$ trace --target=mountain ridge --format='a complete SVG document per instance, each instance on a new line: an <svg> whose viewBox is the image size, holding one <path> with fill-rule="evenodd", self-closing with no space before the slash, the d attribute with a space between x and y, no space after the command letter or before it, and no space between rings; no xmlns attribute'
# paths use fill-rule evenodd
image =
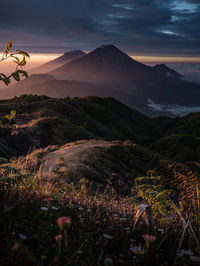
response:
<svg viewBox="0 0 200 266"><path fill-rule="evenodd" d="M70 62L71 61L81 57L87 54L81 50L72 50L68 52L66 52L62 55L55 59L41 65L37 67L30 70L29 72L32 74L44 74L49 72L65 64Z"/></svg>

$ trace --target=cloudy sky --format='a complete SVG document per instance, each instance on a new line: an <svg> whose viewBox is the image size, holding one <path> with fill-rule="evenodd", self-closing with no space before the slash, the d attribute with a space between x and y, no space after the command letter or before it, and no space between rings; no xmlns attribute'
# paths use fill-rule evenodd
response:
<svg viewBox="0 0 200 266"><path fill-rule="evenodd" d="M1 7L0 26L1 31L0 38L0 42L1 48L8 40L13 39L16 48L23 48L30 52L39 53L37 52L60 53L64 52L70 49L82 49L87 51L92 49L101 44L114 44L120 48L132 54L155 56L173 56L200 57L200 0L8 0L1 0L0 7Z"/></svg>

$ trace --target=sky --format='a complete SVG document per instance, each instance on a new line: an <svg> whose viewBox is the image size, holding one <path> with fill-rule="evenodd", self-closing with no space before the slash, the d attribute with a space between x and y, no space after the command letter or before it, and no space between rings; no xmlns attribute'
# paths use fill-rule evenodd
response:
<svg viewBox="0 0 200 266"><path fill-rule="evenodd" d="M1 0L0 33L0 47L2 50L8 40L13 39L16 50L20 48L32 53L46 53L59 54L72 49L81 49L85 51L89 51L102 44L113 44L131 55L166 57L177 57L200 58L200 0L8 0Z"/></svg>

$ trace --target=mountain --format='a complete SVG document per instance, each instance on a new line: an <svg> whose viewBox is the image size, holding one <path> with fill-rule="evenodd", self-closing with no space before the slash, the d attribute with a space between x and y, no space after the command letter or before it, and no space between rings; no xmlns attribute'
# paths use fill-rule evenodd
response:
<svg viewBox="0 0 200 266"><path fill-rule="evenodd" d="M77 59L49 73L59 79L77 80L87 82L98 84L109 84L114 85L120 82L125 82L128 80L140 80L144 74L149 74L149 71L153 72L151 67L145 65L134 60L126 54L121 51L113 45L102 45L82 58Z"/></svg>
<svg viewBox="0 0 200 266"><path fill-rule="evenodd" d="M84 82L69 80L56 80L53 76L46 74L33 74L28 78L23 80L19 83L5 89L0 90L0 99L8 99L25 94L41 95L45 95L50 97L54 97L58 98L63 97L82 97L95 95L101 97L113 97L127 103L131 105L132 101L131 99L131 95L128 94L105 85L96 85ZM140 103L138 102L136 106L139 108Z"/></svg>
<svg viewBox="0 0 200 266"><path fill-rule="evenodd" d="M153 67L145 65L133 59L112 45L101 46L89 53L64 65L45 75L32 75L27 79L15 85L10 87L6 90L0 90L0 98L10 98L24 94L33 94L46 95L52 97L82 97L86 96L113 97L135 109L149 116L161 115L174 116L182 116L190 112L199 111L200 107L199 101L200 95L200 84L186 81L181 74L163 64L157 65ZM58 58L57 61L64 61Z"/></svg>
<svg viewBox="0 0 200 266"><path fill-rule="evenodd" d="M97 84L106 85L122 92L130 95L129 101L125 100L123 102L149 115L164 114L177 115L170 113L169 107L180 106L188 107L199 106L200 88L199 84L192 82L188 82L183 79L181 74L163 64L152 67L143 64L133 59L114 46L112 45L104 45L106 46L101 46L81 58L75 60L56 69L49 73L58 79L75 80Z"/></svg>
<svg viewBox="0 0 200 266"><path fill-rule="evenodd" d="M163 73L163 75L177 79L175 78L182 78L183 76L179 73L176 71L172 69L171 69L164 64L158 64L154 66L154 69L158 71L159 75L161 73Z"/></svg>
<svg viewBox="0 0 200 266"><path fill-rule="evenodd" d="M30 71L29 73L32 74L42 74L47 73L54 70L55 69L62 66L63 65L70 62L71 61L79 58L87 54L80 50L73 50L65 53L61 56L53 60L31 70Z"/></svg>

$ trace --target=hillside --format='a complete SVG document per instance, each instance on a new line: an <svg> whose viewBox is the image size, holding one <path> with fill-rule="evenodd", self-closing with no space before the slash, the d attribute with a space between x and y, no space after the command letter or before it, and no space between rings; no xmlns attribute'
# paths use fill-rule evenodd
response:
<svg viewBox="0 0 200 266"><path fill-rule="evenodd" d="M109 97L114 97L131 106L132 102L130 94L120 91L104 85L99 86L89 83L76 81L62 80L56 80L53 76L46 74L32 74L28 79L23 80L19 83L9 87L3 90L0 90L0 99L10 99L16 96L19 96L25 94L31 94L44 95L57 98L64 97L84 97L88 96ZM135 107L139 107L141 102L135 102Z"/></svg>
<svg viewBox="0 0 200 266"><path fill-rule="evenodd" d="M181 118L177 118L172 120L161 130L159 138L151 147L154 150L161 153L169 158L173 158L176 161L186 162L187 161L200 161L200 155L199 157L200 151L200 113L194 113Z"/></svg>
<svg viewBox="0 0 200 266"><path fill-rule="evenodd" d="M160 166L160 156L151 152L147 149L130 141L123 142L117 141L91 140L82 140L66 144L60 147L56 146L49 146L46 148L36 150L24 157L21 157L17 163L14 159L12 166L28 171L36 171L40 170L43 175L50 174L60 179L64 178L67 183L73 182L77 184L82 179L87 179L92 185L92 190L96 190L103 191L107 183L107 179L110 177L115 188L119 193L128 195L134 183L134 179L138 176L145 175L148 170Z"/></svg>
<svg viewBox="0 0 200 266"><path fill-rule="evenodd" d="M164 117L149 118L112 98L101 98L95 97L54 99L44 96L23 95L10 100L0 100L1 123L0 134L0 210L1 214L0 227L5 229L0 231L1 240L0 245L3 255L0 259L0 265L98 265L141 265L157 266L164 265L183 265L190 260L190 265L194 266L199 259L200 250L198 250L199 223L197 219L199 182L199 139L194 125L190 133L187 129L190 122L195 121L198 130L198 114L176 119ZM9 123L5 116L12 110L16 110L17 114ZM182 164L174 160L183 161L187 159L195 160L196 163ZM191 221L192 234L185 226L187 221ZM63 225L59 222L63 219L68 222ZM177 138L173 132L180 132ZM181 135L182 130L188 136ZM193 158L190 152L192 146Z"/></svg>
<svg viewBox="0 0 200 266"><path fill-rule="evenodd" d="M61 144L82 139L87 139L98 138L110 140L124 140L129 139L140 143L149 142L152 134L156 130L157 126L151 119L124 105L112 98L100 98L96 97L78 98L53 99L42 96L32 96L30 95L3 101L0 105L0 111L2 115L8 114L12 108L17 111L14 123L17 127L15 131L11 127L6 125L0 129L1 139L1 156L6 157L13 155L26 153L32 147L44 147L48 145ZM4 151L4 146L11 152Z"/></svg>
<svg viewBox="0 0 200 266"><path fill-rule="evenodd" d="M200 161L199 152L199 113L193 114L180 118L173 118L161 117L149 118L110 97L106 98L101 98L95 97L55 99L42 96L25 95L11 100L2 100L0 106L1 117L8 114L12 108L18 112L13 123L18 127L15 131L10 125L5 125L0 128L0 157L11 157L20 154L24 154L34 147L39 148L57 144L62 145L69 142L85 139L86 140L93 139L116 140L129 140L144 145L151 150L157 152L171 160L179 162L192 161Z"/></svg>

